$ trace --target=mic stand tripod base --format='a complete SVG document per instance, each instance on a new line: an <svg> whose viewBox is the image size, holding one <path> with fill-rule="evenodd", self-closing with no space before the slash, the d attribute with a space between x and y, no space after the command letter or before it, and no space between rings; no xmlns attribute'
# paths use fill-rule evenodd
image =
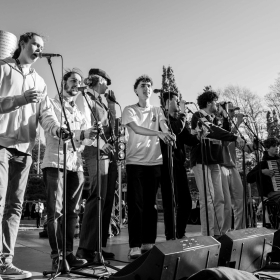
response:
<svg viewBox="0 0 280 280"><path fill-rule="evenodd" d="M55 278L61 275L69 275L70 273L70 268L68 263L66 259L66 258L59 260L59 268L58 270L44 271L43 270L43 275L45 276L49 274L54 275L48 279L55 279ZM56 273L55 274L55 275L52 274Z"/></svg>

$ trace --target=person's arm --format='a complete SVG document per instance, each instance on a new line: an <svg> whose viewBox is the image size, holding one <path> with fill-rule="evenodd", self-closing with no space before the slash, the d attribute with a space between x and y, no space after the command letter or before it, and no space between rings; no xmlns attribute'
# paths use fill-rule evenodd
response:
<svg viewBox="0 0 280 280"><path fill-rule="evenodd" d="M161 131L157 131L143 127L139 126L134 122L133 121L127 124L127 126L131 128L136 134L147 136L156 136L163 140L166 144L168 144L173 141L175 141L174 136L172 136L169 132L167 133ZM163 128L166 130L166 127Z"/></svg>

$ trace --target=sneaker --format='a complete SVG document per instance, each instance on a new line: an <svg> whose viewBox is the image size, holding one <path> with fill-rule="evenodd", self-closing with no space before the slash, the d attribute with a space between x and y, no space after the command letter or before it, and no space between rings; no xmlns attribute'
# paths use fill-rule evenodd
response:
<svg viewBox="0 0 280 280"><path fill-rule="evenodd" d="M140 248L138 247L134 247L129 249L128 258L131 259L136 259L142 255L141 252Z"/></svg>
<svg viewBox="0 0 280 280"><path fill-rule="evenodd" d="M141 248L141 252L144 253L152 249L154 245L155 244L142 244Z"/></svg>
<svg viewBox="0 0 280 280"><path fill-rule="evenodd" d="M25 279L33 277L31 272L22 270L18 268L11 263L12 264L2 265L1 264L0 271L0 276L4 279Z"/></svg>

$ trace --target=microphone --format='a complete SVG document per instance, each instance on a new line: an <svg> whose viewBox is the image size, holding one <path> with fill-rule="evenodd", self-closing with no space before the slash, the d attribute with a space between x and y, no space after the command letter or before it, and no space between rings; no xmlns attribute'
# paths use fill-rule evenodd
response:
<svg viewBox="0 0 280 280"><path fill-rule="evenodd" d="M119 105L120 107L120 105L116 100L115 98L110 95L108 94L110 93L106 93L103 95L111 101Z"/></svg>
<svg viewBox="0 0 280 280"><path fill-rule="evenodd" d="M42 52L38 53L37 53L39 58L43 58L44 57L48 58L55 57L61 57L61 55L59 54L45 53L40 53Z"/></svg>
<svg viewBox="0 0 280 280"><path fill-rule="evenodd" d="M87 87L89 86L79 86L81 87L77 87L78 91L83 91L89 88Z"/></svg>
<svg viewBox="0 0 280 280"><path fill-rule="evenodd" d="M164 91L160 89L154 89L153 92L156 93L162 93Z"/></svg>

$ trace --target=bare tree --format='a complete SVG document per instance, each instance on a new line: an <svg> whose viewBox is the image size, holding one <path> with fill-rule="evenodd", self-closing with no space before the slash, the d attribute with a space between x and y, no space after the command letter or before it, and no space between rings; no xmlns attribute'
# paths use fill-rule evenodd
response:
<svg viewBox="0 0 280 280"><path fill-rule="evenodd" d="M230 101L236 106L240 107L240 112L248 116L246 123L250 128L249 130L246 126L243 126L245 132L252 141L253 139L253 135L250 131L251 128L261 139L265 136L266 130L266 119L265 112L266 114L264 103L261 97L254 93L248 88L244 87L229 85L223 90L218 90L219 96L220 101Z"/></svg>
<svg viewBox="0 0 280 280"><path fill-rule="evenodd" d="M280 104L280 73L278 73L278 76L275 81L274 84L269 87L270 90L268 94L265 95L265 99L269 108L272 110L276 110L278 117L280 114L279 108Z"/></svg>

